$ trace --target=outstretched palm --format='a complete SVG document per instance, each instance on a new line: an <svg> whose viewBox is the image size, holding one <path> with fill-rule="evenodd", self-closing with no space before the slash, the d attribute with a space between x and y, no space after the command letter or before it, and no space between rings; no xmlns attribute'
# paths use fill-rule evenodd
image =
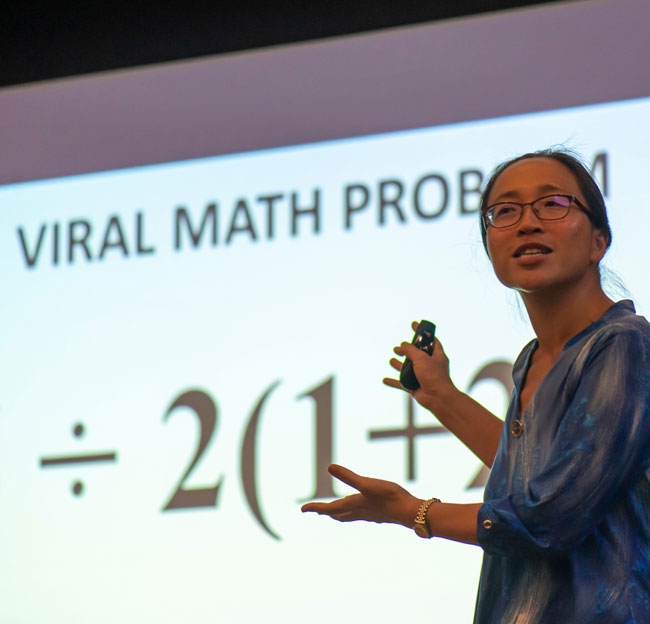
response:
<svg viewBox="0 0 650 624"><path fill-rule="evenodd" d="M340 465L332 464L328 470L334 477L358 490L358 494L353 494L328 503L320 502L311 502L302 506L302 511L327 515L342 522L361 520L380 523L394 523L410 526L414 519L421 501L396 483L379 479L361 476Z"/></svg>

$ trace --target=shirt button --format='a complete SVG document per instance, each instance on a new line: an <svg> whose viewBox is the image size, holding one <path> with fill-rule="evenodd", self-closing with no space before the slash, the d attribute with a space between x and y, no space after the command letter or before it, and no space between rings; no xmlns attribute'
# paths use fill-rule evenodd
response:
<svg viewBox="0 0 650 624"><path fill-rule="evenodd" d="M523 432L523 424L520 420L516 419L511 424L511 432L514 437L517 438L521 437L521 436Z"/></svg>
<svg viewBox="0 0 650 624"><path fill-rule="evenodd" d="M491 520L487 519L483 521L483 528L487 530L489 530L492 528L493 524Z"/></svg>

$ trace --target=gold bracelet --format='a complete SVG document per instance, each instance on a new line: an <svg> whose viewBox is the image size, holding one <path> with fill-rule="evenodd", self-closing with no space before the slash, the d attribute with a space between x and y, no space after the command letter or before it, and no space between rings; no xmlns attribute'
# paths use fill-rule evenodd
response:
<svg viewBox="0 0 650 624"><path fill-rule="evenodd" d="M436 498L431 498L424 501L421 505L419 509L414 522L413 529L418 536L424 538L431 538L432 536L431 532L426 522L426 514L430 505L433 503L441 503L440 499Z"/></svg>

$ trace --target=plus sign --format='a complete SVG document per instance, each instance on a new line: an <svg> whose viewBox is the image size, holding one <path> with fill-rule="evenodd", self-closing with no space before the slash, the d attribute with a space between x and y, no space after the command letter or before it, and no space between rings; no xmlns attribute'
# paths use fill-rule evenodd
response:
<svg viewBox="0 0 650 624"><path fill-rule="evenodd" d="M434 434L449 433L447 429L440 425L417 427L414 422L414 401L411 395L408 395L406 400L407 406L407 423L405 427L401 428L368 431L370 440L385 438L405 437L407 441L407 479L412 482L415 478L415 438L421 435L429 435Z"/></svg>

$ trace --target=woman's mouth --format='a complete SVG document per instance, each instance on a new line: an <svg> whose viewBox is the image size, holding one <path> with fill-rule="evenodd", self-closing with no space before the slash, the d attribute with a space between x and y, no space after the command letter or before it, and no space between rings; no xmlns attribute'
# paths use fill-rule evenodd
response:
<svg viewBox="0 0 650 624"><path fill-rule="evenodd" d="M523 245L522 245L515 250L513 257L517 258L522 257L529 257L545 255L551 253L552 250L548 247L544 245L536 243L528 243Z"/></svg>

